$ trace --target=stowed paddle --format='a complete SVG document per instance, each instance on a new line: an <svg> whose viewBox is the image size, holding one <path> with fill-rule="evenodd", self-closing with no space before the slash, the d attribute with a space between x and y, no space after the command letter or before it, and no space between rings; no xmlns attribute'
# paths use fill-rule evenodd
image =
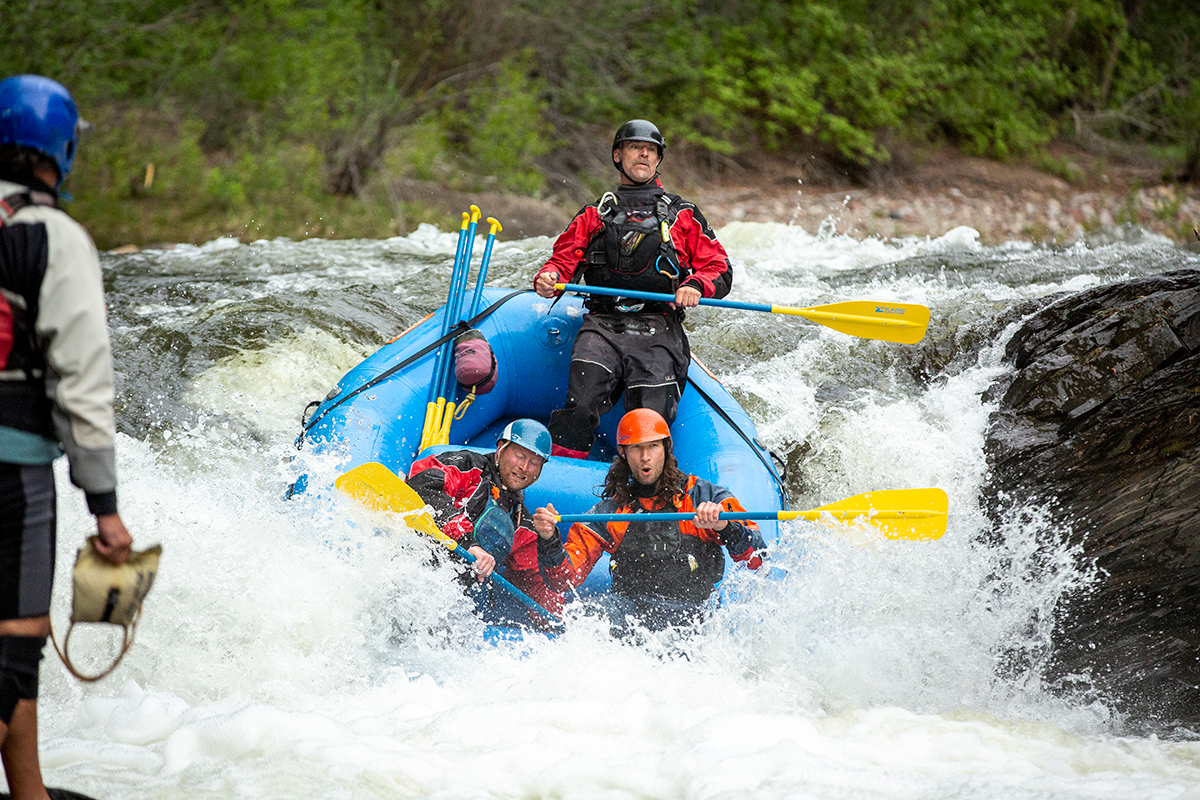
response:
<svg viewBox="0 0 1200 800"><path fill-rule="evenodd" d="M930 317L930 310L923 305L894 302L850 301L814 307L800 308L706 298L700 298L700 305L800 316L845 334L862 338L908 344L919 342L925 335ZM675 295L586 285L555 283L556 290L673 303Z"/></svg>
<svg viewBox="0 0 1200 800"><path fill-rule="evenodd" d="M936 488L888 490L868 492L811 510L755 512L722 512L719 519L736 520L790 520L795 519L816 520L827 514L840 521L848 522L860 517L879 528L886 538L910 540L936 540L944 534L947 523L948 498L944 490ZM635 518L628 514L564 514L555 518L560 522L628 522ZM694 519L695 513L666 512L662 513L640 513L635 516L638 521L667 520L673 521Z"/></svg>
<svg viewBox="0 0 1200 800"><path fill-rule="evenodd" d="M449 284L447 299L441 324L441 339L445 340L437 352L432 370L427 404L419 450L423 450L436 443L446 403L443 384L452 357L453 343L446 338L451 328L451 320L455 315L456 299L460 298L467 276L463 273L469 270L469 256L464 266L464 257L469 241L473 240L473 229L468 240L469 229L474 227L471 213L463 212L459 236ZM473 205L471 211L479 211Z"/></svg>
<svg viewBox="0 0 1200 800"><path fill-rule="evenodd" d="M401 513L411 527L432 537L472 564L476 560L475 556L462 547L452 538L440 531L430 514L422 509L428 504L401 479L384 465L372 462L361 465L339 476L335 481L335 487L373 509ZM549 621L561 624L561 618L547 610L499 574L493 572L490 579L526 606Z"/></svg>

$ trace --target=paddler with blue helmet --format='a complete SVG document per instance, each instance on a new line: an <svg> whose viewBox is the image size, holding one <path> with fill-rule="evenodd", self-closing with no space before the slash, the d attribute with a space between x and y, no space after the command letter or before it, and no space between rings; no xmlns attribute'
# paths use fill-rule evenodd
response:
<svg viewBox="0 0 1200 800"><path fill-rule="evenodd" d="M115 455L114 381L98 252L85 229L57 207L59 188L71 169L78 139L79 117L72 97L61 84L39 75L16 75L0 81L0 752L13 798L47 798L38 760L36 703L40 661L50 626L49 610L54 569L56 496L52 462L66 451L71 482L85 492L88 509L96 518L95 550L108 562L121 565L128 558L133 542L117 510Z"/></svg>
<svg viewBox="0 0 1200 800"><path fill-rule="evenodd" d="M660 414L650 409L634 409L623 416L617 428L618 456L610 466L599 502L588 513L628 515L628 521L572 524L564 543L556 530L548 530L557 513L552 505L536 511L534 521L538 536L538 558L545 580L552 589L566 591L582 584L604 552L611 555L612 588L610 596L597 601L619 629L631 618L650 630L695 623L725 571L724 549L736 563L758 570L766 547L755 522L721 519L720 513L745 510L728 489L679 470L672 448L669 426ZM639 512L696 513L692 520L638 522Z"/></svg>
<svg viewBox="0 0 1200 800"><path fill-rule="evenodd" d="M500 433L494 453L481 453L470 450L456 450L437 453L415 461L408 473L407 484L432 508L435 520L441 529L475 557L474 568L480 581L499 568L506 579L549 611L558 613L562 606L562 594L548 589L539 571L534 517L524 505L524 491L539 478L544 464L551 456L551 437L546 427L535 419L512 420ZM531 612L530 617L536 626L545 622ZM549 530L556 530L555 523L549 522Z"/></svg>
<svg viewBox="0 0 1200 800"><path fill-rule="evenodd" d="M626 409L653 408L669 423L674 421L690 363L690 347L682 324L684 309L697 306L702 298L724 298L731 289L733 272L728 255L696 205L664 190L657 171L666 149L666 140L656 126L647 120L635 119L622 124L613 138L612 161L621 176L619 187L579 211L555 242L551 256L535 277L534 290L543 297L556 297L556 283L576 283L673 295L673 302L656 302L591 294L584 304L587 309L572 349L566 403L549 418L555 456L587 458L600 418L623 392Z"/></svg>

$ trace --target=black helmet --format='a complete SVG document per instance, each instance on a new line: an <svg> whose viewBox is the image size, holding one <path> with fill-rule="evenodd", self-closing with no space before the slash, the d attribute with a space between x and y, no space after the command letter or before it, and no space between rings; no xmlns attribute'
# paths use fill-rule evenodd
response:
<svg viewBox="0 0 1200 800"><path fill-rule="evenodd" d="M654 124L646 120L640 119L633 119L620 126L615 135L613 143L613 150L619 149L622 143L628 141L638 141L651 142L657 144L658 154L660 161L665 153L666 145L665 138Z"/></svg>

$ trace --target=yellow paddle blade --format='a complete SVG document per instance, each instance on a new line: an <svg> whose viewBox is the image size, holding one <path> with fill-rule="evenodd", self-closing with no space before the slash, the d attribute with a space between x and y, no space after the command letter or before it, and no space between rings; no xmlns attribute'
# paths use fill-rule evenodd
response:
<svg viewBox="0 0 1200 800"><path fill-rule="evenodd" d="M430 514L421 510L427 505L424 500L401 479L381 463L365 463L345 473L335 480L335 487L345 494L358 500L368 507L378 510L395 512L405 516L407 524L414 529L434 537L453 550L458 545L455 541L441 532Z"/></svg>
<svg viewBox="0 0 1200 800"><path fill-rule="evenodd" d="M946 492L938 488L874 491L861 494L813 510L780 512L779 519L819 519L824 513L842 521L849 521L861 517L878 528L887 538L914 540L936 540L944 534L947 524L948 498Z"/></svg>
<svg viewBox="0 0 1200 800"><path fill-rule="evenodd" d="M795 308L771 305L772 313L798 315L847 335L885 341L910 344L918 342L925 336L930 317L930 310L923 305L893 302L849 301L808 308Z"/></svg>

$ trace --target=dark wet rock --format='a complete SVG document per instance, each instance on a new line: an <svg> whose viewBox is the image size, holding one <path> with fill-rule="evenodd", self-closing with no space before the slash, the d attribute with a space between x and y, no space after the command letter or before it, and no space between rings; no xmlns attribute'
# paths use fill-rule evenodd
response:
<svg viewBox="0 0 1200 800"><path fill-rule="evenodd" d="M924 385L937 378L954 376L977 364L980 351L994 342L1009 325L1034 313L1065 294L1056 294L1027 300L975 325L963 325L955 318L932 319L927 334L916 351L909 370L917 382Z"/></svg>
<svg viewBox="0 0 1200 800"><path fill-rule="evenodd" d="M1000 404L990 423L986 448L991 472L989 511L999 519L1017 503L1046 502L1082 552L1100 571L1098 582L1085 596L1072 597L1059 614L1053 677L1088 676L1101 695L1115 699L1133 727L1156 731L1179 723L1195 730L1200 723L1200 270L1187 270L1101 287L1060 298L1028 319L1010 341L1005 354L1015 370L987 393Z"/></svg>

